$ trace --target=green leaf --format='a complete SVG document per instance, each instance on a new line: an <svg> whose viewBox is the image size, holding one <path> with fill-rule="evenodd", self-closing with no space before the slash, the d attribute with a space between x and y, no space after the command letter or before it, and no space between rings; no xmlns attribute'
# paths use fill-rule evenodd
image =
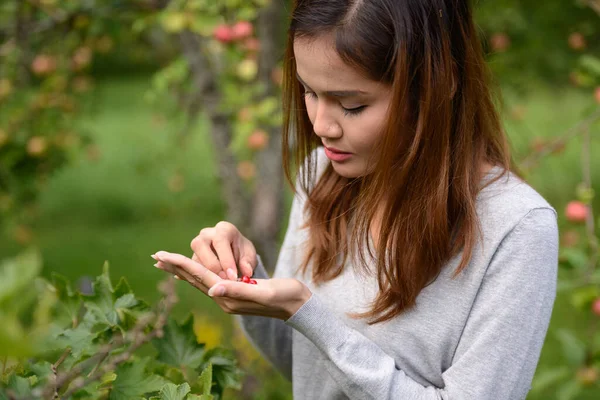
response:
<svg viewBox="0 0 600 400"><path fill-rule="evenodd" d="M14 315L7 315L0 311L0 321L2 321L2 329L0 329L0 354L13 357L23 357L35 354L34 344L26 334L19 320Z"/></svg>
<svg viewBox="0 0 600 400"><path fill-rule="evenodd" d="M600 59L590 54L585 54L587 55L583 55L580 59L580 65L584 68L589 72L599 77L600 77Z"/></svg>
<svg viewBox="0 0 600 400"><path fill-rule="evenodd" d="M110 400L126 400L141 399L147 394L159 391L167 382L164 378L156 375L150 374L146 371L146 367L149 360L147 358L137 360L120 365L116 371L117 377L110 392Z"/></svg>
<svg viewBox="0 0 600 400"><path fill-rule="evenodd" d="M214 396L209 394L209 395L204 394L202 395L191 394L186 397L186 400L213 400L214 398Z"/></svg>
<svg viewBox="0 0 600 400"><path fill-rule="evenodd" d="M203 367L209 366L207 365L212 363L212 370L213 380L215 384L213 388L213 393L221 394L225 388L232 388L240 391L242 384L243 373L237 366L237 361L232 350L217 347L205 352Z"/></svg>
<svg viewBox="0 0 600 400"><path fill-rule="evenodd" d="M585 344L570 331L563 329L559 329L555 334L556 338L558 339L562 346L563 352L565 358L570 364L575 366L580 364L584 361L585 355Z"/></svg>
<svg viewBox="0 0 600 400"><path fill-rule="evenodd" d="M189 384L185 383L178 386L172 383L167 383L161 390L158 399L163 400L184 400L186 396L191 390Z"/></svg>
<svg viewBox="0 0 600 400"><path fill-rule="evenodd" d="M572 380L567 382L558 389L556 393L556 400L571 400L576 399L581 392L582 388L581 384L576 380Z"/></svg>
<svg viewBox="0 0 600 400"><path fill-rule="evenodd" d="M70 283L67 278L63 277L63 276L53 272L51 275L51 281L61 305L65 308L72 320L75 320L82 304L82 300L80 295L72 290Z"/></svg>
<svg viewBox="0 0 600 400"><path fill-rule="evenodd" d="M126 329L135 323L135 317L139 316L140 312L147 309L147 305L135 298L130 287L123 277L121 278L116 288L113 289L110 279L109 272L109 265L105 262L102 275L98 276L93 284L94 294L84 298L84 303L90 316L86 315L89 320L94 320L96 325L100 325L104 328L119 326Z"/></svg>
<svg viewBox="0 0 600 400"><path fill-rule="evenodd" d="M223 18L219 15L210 15L203 13L201 14L197 14L192 22L190 27L194 32L198 33L203 36L207 36L208 37L212 35L214 30L216 26L223 22Z"/></svg>
<svg viewBox="0 0 600 400"><path fill-rule="evenodd" d="M535 392L540 392L555 384L559 381L564 379L568 377L570 373L569 367L565 366L561 366L561 367L544 370L537 373L533 381L531 390Z"/></svg>
<svg viewBox="0 0 600 400"><path fill-rule="evenodd" d="M37 250L29 250L24 253L13 258L4 260L0 264L0 307L9 299L15 296L19 296L21 292L26 290L31 283L40 273L42 266L41 256Z"/></svg>
<svg viewBox="0 0 600 400"><path fill-rule="evenodd" d="M587 286L578 288L574 290L571 294L571 304L576 308L582 310L589 308L593 302L596 298L600 297L600 288L594 285L592 286Z"/></svg>
<svg viewBox="0 0 600 400"><path fill-rule="evenodd" d="M8 388L18 396L30 396L31 394L32 386L30 380L16 375L12 375L9 380L8 384Z"/></svg>
<svg viewBox="0 0 600 400"><path fill-rule="evenodd" d="M204 395L210 395L212 386L212 364L209 363L207 367L203 370L199 378L198 379L199 385Z"/></svg>
<svg viewBox="0 0 600 400"><path fill-rule="evenodd" d="M561 260L565 260L571 267L578 269L582 269L586 268L588 260L585 252L580 249L574 248L562 248L561 251Z"/></svg>
<svg viewBox="0 0 600 400"><path fill-rule="evenodd" d="M65 348L71 348L71 355L76 359L78 359L84 355L91 355L95 353L97 346L93 343L100 333L91 331L91 327L87 323L82 323L75 328L73 328L64 330L57 338L58 344L63 346Z"/></svg>
<svg viewBox="0 0 600 400"><path fill-rule="evenodd" d="M181 325L174 320L170 320L165 327L163 337L154 339L152 342L154 346L158 351L158 360L167 364L178 367L185 367L196 368L201 364L204 354L204 344L198 344L193 328L193 317L191 316Z"/></svg>

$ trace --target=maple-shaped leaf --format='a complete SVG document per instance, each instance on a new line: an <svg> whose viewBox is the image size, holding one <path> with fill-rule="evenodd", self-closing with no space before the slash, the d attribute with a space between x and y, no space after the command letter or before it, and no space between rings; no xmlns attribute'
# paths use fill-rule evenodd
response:
<svg viewBox="0 0 600 400"><path fill-rule="evenodd" d="M185 400L187 395L191 391L189 384L185 383L178 386L172 383L168 383L164 386L163 386L158 396L153 399L160 400Z"/></svg>
<svg viewBox="0 0 600 400"><path fill-rule="evenodd" d="M159 391L168 381L161 377L150 373L145 369L149 360L150 359L144 358L120 365L115 372L117 376L110 391L110 400L126 400L143 399L145 395Z"/></svg>
<svg viewBox="0 0 600 400"><path fill-rule="evenodd" d="M210 395L212 386L212 364L209 363L207 367L203 370L198 380L199 385L204 396L205 395Z"/></svg>
<svg viewBox="0 0 600 400"><path fill-rule="evenodd" d="M82 305L82 300L80 294L72 290L71 286L67 278L54 272L51 275L52 285L60 302L59 303L68 314L72 321L76 321L79 312Z"/></svg>
<svg viewBox="0 0 600 400"><path fill-rule="evenodd" d="M185 322L179 324L171 318L165 327L163 337L154 339L152 342L154 346L158 351L158 360L167 364L181 368L186 367L194 369L198 367L202 362L204 354L204 344L198 343L193 328L193 318L191 315Z"/></svg>
<svg viewBox="0 0 600 400"><path fill-rule="evenodd" d="M135 323L136 317L148 309L147 304L136 299L125 279L122 277L115 289L113 287L110 280L108 263L105 262L102 275L98 276L93 283L93 294L89 296L84 296L84 302L88 311L93 317L97 324L104 325L103 328L112 327L119 325L123 328L128 329Z"/></svg>
<svg viewBox="0 0 600 400"><path fill-rule="evenodd" d="M229 387L240 391L242 385L243 371L238 367L234 352L228 349L218 347L209 350L205 354L200 368L206 369L210 364L212 368L212 379L214 382L213 392L221 395L224 389Z"/></svg>

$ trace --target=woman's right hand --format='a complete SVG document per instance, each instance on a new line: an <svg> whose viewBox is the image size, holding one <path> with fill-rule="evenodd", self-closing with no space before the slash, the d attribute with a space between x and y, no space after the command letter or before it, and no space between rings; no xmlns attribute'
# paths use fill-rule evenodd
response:
<svg viewBox="0 0 600 400"><path fill-rule="evenodd" d="M228 222L222 221L212 227L204 228L200 232L191 242L191 247L194 253L192 259L198 262L219 276L224 279L237 280L239 274L251 277L257 265L257 257L256 250L252 242L242 235L238 229L232 224Z"/></svg>

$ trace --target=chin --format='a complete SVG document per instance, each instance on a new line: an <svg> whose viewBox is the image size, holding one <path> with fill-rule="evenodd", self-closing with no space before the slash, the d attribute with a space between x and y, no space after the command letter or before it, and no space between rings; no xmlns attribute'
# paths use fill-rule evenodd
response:
<svg viewBox="0 0 600 400"><path fill-rule="evenodd" d="M332 163L334 171L339 175L343 177L348 178L350 179L359 177L363 175L364 174L360 172L362 171L357 171L357 169L349 166L340 165L336 165L336 163Z"/></svg>

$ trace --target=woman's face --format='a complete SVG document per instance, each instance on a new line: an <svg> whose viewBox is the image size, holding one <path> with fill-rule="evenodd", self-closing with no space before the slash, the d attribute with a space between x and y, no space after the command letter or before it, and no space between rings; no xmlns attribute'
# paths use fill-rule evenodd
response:
<svg viewBox="0 0 600 400"><path fill-rule="evenodd" d="M327 35L314 39L297 38L294 42L294 49L298 78L305 90L305 103L315 134L319 136L334 169L339 175L350 178L362 176L368 173L369 169L367 164L382 133L392 95L391 86L364 77L354 68L344 63L336 52L332 37ZM349 154L341 154L329 151L327 147Z"/></svg>

